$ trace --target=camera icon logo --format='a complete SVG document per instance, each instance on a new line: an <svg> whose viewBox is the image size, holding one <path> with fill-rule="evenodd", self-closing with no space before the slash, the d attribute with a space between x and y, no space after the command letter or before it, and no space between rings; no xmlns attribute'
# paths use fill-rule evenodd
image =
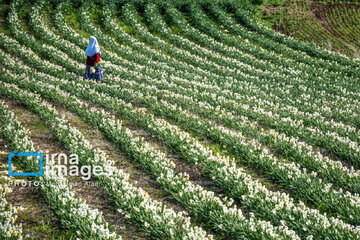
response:
<svg viewBox="0 0 360 240"><path fill-rule="evenodd" d="M8 164L9 162L8 175L11 176L43 176L43 153L18 153L16 150L12 153L8 153ZM12 164L12 160L14 156L21 157L39 157L40 159L40 167L39 172L27 173L20 172L22 173L20 173L12 172L12 167L11 169Z"/></svg>

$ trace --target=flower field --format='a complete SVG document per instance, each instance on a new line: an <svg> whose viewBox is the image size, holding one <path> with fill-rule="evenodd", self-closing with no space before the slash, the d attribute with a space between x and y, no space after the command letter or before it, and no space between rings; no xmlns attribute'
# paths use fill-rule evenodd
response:
<svg viewBox="0 0 360 240"><path fill-rule="evenodd" d="M100 1L12 0L0 2L0 239L202 239L345 239L360 239L360 60L327 50L268 29L254 20L250 3L229 0L219 1L200 0L196 1ZM77 166L106 169L112 174L91 176L90 180L68 175L66 171L49 170L40 176L28 177L8 177L7 154L15 151L27 153L44 152L79 155ZM86 49L90 36L95 36L100 44L104 78L100 83L84 79ZM337 22L333 16L344 9L337 5L323 14L330 19L334 29L358 45L355 37L359 29L348 25L346 16ZM15 161L12 172L36 172L38 165L34 156ZM46 162L46 170L57 164ZM29 181L38 183L30 187L24 185Z"/></svg>

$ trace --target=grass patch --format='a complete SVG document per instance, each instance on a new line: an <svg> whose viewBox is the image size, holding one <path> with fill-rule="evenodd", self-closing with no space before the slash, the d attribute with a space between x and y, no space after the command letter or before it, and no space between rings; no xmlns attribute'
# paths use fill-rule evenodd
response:
<svg viewBox="0 0 360 240"><path fill-rule="evenodd" d="M254 7L255 12L254 16L257 21L263 25L267 27L272 29L273 28L280 22L283 17L285 13L285 9L283 8L285 4L282 0L268 0L270 1L266 1L263 5L259 5Z"/></svg>
<svg viewBox="0 0 360 240"><path fill-rule="evenodd" d="M68 231L61 229L59 229L58 225L53 224L49 223L52 221L48 218L46 218L41 220L41 223L36 226L31 226L23 225L23 229L24 233L29 237L25 239L32 240L42 239L55 240L75 240L76 236L72 233ZM31 216L27 213L25 213L22 217L22 219L29 221L33 221L34 220L32 216Z"/></svg>
<svg viewBox="0 0 360 240"><path fill-rule="evenodd" d="M5 34L9 36L11 34L10 30L6 27L7 22L6 20L9 8L9 4L4 3L6 2L1 1L0 4L0 32Z"/></svg>
<svg viewBox="0 0 360 240"><path fill-rule="evenodd" d="M32 128L30 129L35 130L39 130L41 131L46 130L49 128L39 120L37 119L33 119L35 120L32 120L30 124L32 125Z"/></svg>
<svg viewBox="0 0 360 240"><path fill-rule="evenodd" d="M67 11L65 15L64 13L65 22L67 25L79 34L85 38L89 38L90 36L90 34L82 30L80 23L78 20L77 11L73 6L69 6L67 9Z"/></svg>

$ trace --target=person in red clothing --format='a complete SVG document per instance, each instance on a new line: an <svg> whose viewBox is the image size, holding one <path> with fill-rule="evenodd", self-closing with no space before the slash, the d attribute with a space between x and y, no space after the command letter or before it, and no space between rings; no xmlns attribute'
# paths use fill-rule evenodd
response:
<svg viewBox="0 0 360 240"><path fill-rule="evenodd" d="M97 80L95 82L99 82L104 79L103 78L103 71L102 69L100 55L101 57L101 52L96 38L90 35L89 44L85 52L87 56L86 63L85 75L85 79Z"/></svg>

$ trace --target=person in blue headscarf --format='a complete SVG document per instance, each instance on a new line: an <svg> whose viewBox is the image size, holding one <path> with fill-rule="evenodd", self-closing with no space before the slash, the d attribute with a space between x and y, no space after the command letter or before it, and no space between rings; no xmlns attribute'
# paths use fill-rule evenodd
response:
<svg viewBox="0 0 360 240"><path fill-rule="evenodd" d="M97 40L94 36L90 36L89 43L89 44L86 50L85 49L85 53L87 56L85 74L85 79L89 79L94 80L97 82L99 82L104 79L103 78L103 71L102 69L100 55L101 57L101 51Z"/></svg>

